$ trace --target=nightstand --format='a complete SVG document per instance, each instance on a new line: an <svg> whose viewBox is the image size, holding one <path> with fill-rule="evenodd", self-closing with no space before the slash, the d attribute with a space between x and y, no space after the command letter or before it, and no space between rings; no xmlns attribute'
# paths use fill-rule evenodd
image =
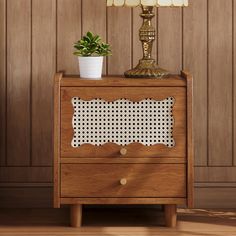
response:
<svg viewBox="0 0 236 236"><path fill-rule="evenodd" d="M165 209L166 225L172 227L176 225L176 206L179 204L193 207L193 153L192 130L192 78L189 74L182 72L181 76L175 75L169 76L165 79L127 79L120 77L106 77L100 80L87 80L61 74L55 75L54 108L54 205L57 209L63 204L71 205L71 225L77 227L81 226L83 204L163 204Z"/></svg>

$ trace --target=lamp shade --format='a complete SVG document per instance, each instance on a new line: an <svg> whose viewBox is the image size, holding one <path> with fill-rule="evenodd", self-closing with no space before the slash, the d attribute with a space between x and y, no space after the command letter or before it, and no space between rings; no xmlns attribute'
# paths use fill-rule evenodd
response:
<svg viewBox="0 0 236 236"><path fill-rule="evenodd" d="M188 6L188 0L107 0L107 6L122 6L135 7L140 5L147 6L165 7L177 6L176 7Z"/></svg>

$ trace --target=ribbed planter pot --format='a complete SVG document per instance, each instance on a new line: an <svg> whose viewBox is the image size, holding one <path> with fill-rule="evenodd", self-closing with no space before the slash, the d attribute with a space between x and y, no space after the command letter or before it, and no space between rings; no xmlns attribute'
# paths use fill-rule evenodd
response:
<svg viewBox="0 0 236 236"><path fill-rule="evenodd" d="M78 57L79 62L80 76L81 78L90 79L101 79L102 75L103 61L103 57L101 56L99 57Z"/></svg>

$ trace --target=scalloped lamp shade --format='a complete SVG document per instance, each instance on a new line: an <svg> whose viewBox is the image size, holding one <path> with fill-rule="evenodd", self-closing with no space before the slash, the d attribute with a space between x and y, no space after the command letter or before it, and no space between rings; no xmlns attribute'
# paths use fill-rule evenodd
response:
<svg viewBox="0 0 236 236"><path fill-rule="evenodd" d="M134 7L142 5L144 6L148 6L165 7L172 7L170 6L177 7L181 7L188 6L188 0L107 0L107 6L123 6Z"/></svg>

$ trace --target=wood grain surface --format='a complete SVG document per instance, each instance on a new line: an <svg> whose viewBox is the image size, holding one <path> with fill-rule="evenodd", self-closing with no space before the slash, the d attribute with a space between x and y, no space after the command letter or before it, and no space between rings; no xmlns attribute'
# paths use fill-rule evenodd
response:
<svg viewBox="0 0 236 236"><path fill-rule="evenodd" d="M57 73L54 79L54 106L53 110L54 115L53 118L54 122L53 123L53 145L54 143L53 150L53 161L54 159L53 166L53 182L54 186L53 190L54 207L59 209L60 205L59 197L60 195L60 188L59 184L60 174L59 168L60 166L60 162L59 158L61 154L60 153L60 145L61 135L60 130L61 122L60 113L61 109L60 100L61 95L60 90L60 82L63 74Z"/></svg>
<svg viewBox="0 0 236 236"><path fill-rule="evenodd" d="M82 21L81 19L82 25L82 34L86 34L89 31L94 33L100 35L102 41L106 42L107 40L107 17L106 0L85 0L87 1L83 1L82 8ZM107 58L104 58L103 73L104 74L106 74L107 64ZM92 21L91 16L97 20Z"/></svg>
<svg viewBox="0 0 236 236"><path fill-rule="evenodd" d="M132 53L132 35L131 8L121 8L113 7L107 9L107 21L108 23L107 28L107 32L108 36L107 41L111 44L112 48L112 57L108 58L108 74L118 75L122 74L127 70L131 68L132 64L132 57L130 56Z"/></svg>
<svg viewBox="0 0 236 236"><path fill-rule="evenodd" d="M236 120L236 92L235 94L236 88L236 82L235 84L236 78L236 64L235 66L236 58L236 0L233 0L233 28L234 26L233 31L234 35L233 36L234 41L233 42L233 61L232 59L233 65L233 97L233 109L234 113L233 126L233 148L234 146L233 155L233 165L236 166L236 130L236 124L235 126Z"/></svg>
<svg viewBox="0 0 236 236"><path fill-rule="evenodd" d="M81 22L82 17L81 14L81 0L57 0L57 42L53 42L57 44L57 71L63 71L67 73L78 73L78 65L76 57L72 55L73 51L73 44L81 38L81 31L82 27Z"/></svg>
<svg viewBox="0 0 236 236"><path fill-rule="evenodd" d="M6 42L6 0L0 0L0 36L1 34L0 41L0 131L1 129L0 136L0 161L1 165L5 165L6 163L6 111L6 81L7 83L6 76Z"/></svg>
<svg viewBox="0 0 236 236"><path fill-rule="evenodd" d="M194 142L196 147L194 155L198 158L195 158L195 164L203 166L207 165L207 153L208 149L207 138L207 128L208 108L207 104L208 88L207 71L208 73L207 60L207 0L193 0L188 8L184 8L183 21L183 38L184 65L183 67L188 69L194 76L194 81L193 92L194 98L193 103L194 111L193 109L194 125Z"/></svg>
<svg viewBox="0 0 236 236"><path fill-rule="evenodd" d="M135 235L144 236L154 236L158 235L167 236L194 236L199 235L232 236L236 236L235 225L235 210L230 209L226 210L210 210L198 209L194 210L178 209L178 223L176 228L168 228L164 227L164 219L163 212L157 209L146 208L132 209L123 207L122 209L107 208L109 209L88 208L84 210L83 224L84 228L76 229L69 227L69 209L64 208L60 210L50 209L38 209L6 210L2 209L0 213L0 219L1 223L0 234L2 236L8 235L15 236L29 235L32 236L43 235L66 236L103 236L107 235L120 236L131 236Z"/></svg>
<svg viewBox="0 0 236 236"><path fill-rule="evenodd" d="M52 165L52 145L50 145L52 138L52 127L51 122L53 118L53 96L52 92L54 80L53 80L56 70L56 47L55 43L56 37L56 1L40 0L33 0L32 3L32 45L32 85L31 90L32 96L31 100L32 112L32 164L34 166L48 166ZM38 11L38 15L34 13Z"/></svg>
<svg viewBox="0 0 236 236"><path fill-rule="evenodd" d="M120 198L118 197L125 198L152 198L186 198L186 166L182 164L103 164L61 164L61 198L71 198L76 197L87 198ZM123 179L127 180L127 184L123 185L119 182Z"/></svg>
<svg viewBox="0 0 236 236"><path fill-rule="evenodd" d="M232 108L232 41L232 1L230 0L223 1L219 0L209 0L209 23L211 26L209 29L209 97L208 101L209 105L208 109L209 115L209 133L208 137L209 153L208 160L210 166L232 166L232 157L233 153L232 140L233 129L232 122L233 117Z"/></svg>
<svg viewBox="0 0 236 236"><path fill-rule="evenodd" d="M31 0L21 0L17 1L13 0L7 0L7 60L8 58L7 67L7 93L6 97L7 101L7 127L6 143L7 147L7 164L9 165L22 166L29 165L31 161L30 148L31 150L31 136L30 138L31 130ZM21 14L17 13L21 12Z"/></svg>
<svg viewBox="0 0 236 236"><path fill-rule="evenodd" d="M182 9L178 8L162 8L158 10L158 26L159 24L158 33L158 60L160 67L164 68L173 73L178 73L182 68Z"/></svg>

